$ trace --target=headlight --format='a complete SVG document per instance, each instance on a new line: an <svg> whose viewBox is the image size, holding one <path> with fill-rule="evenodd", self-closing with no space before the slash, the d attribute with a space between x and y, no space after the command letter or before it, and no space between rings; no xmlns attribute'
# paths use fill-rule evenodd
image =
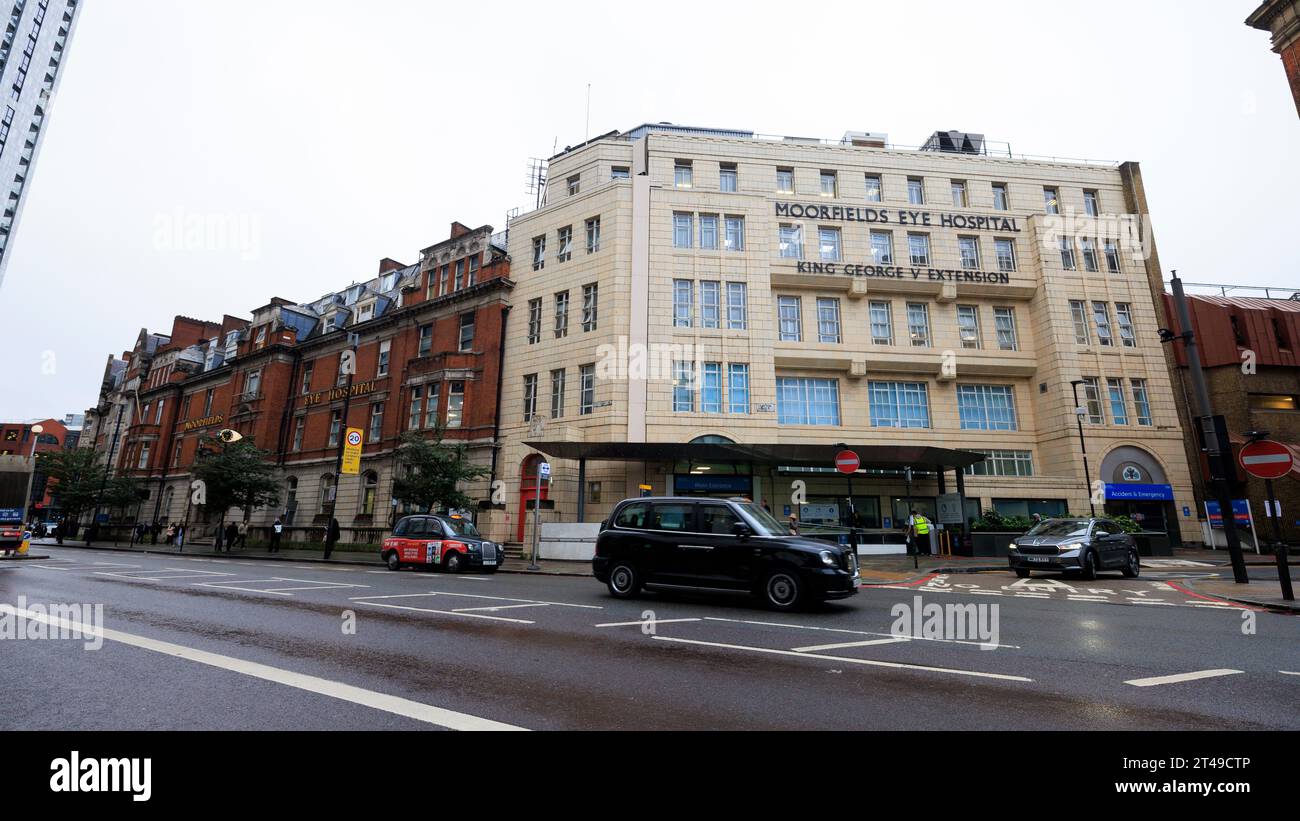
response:
<svg viewBox="0 0 1300 821"><path fill-rule="evenodd" d="M1079 543L1071 543L1069 544L1061 545L1059 548L1059 552L1063 554L1078 551L1083 549L1083 545Z"/></svg>
<svg viewBox="0 0 1300 821"><path fill-rule="evenodd" d="M836 567L838 564L833 554L829 551L822 551L820 555L822 560L823 564L829 567Z"/></svg>
<svg viewBox="0 0 1300 821"><path fill-rule="evenodd" d="M1009 545L1009 551L1015 553L1013 552L1018 552L1018 544L1014 542Z"/></svg>

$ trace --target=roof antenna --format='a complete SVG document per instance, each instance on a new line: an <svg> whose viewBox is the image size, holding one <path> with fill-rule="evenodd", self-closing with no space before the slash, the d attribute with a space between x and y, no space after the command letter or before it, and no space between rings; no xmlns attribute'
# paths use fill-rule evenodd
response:
<svg viewBox="0 0 1300 821"><path fill-rule="evenodd" d="M591 90L592 86L589 82L587 85L587 98L586 121L584 133L584 142L589 141L590 127L591 95Z"/></svg>

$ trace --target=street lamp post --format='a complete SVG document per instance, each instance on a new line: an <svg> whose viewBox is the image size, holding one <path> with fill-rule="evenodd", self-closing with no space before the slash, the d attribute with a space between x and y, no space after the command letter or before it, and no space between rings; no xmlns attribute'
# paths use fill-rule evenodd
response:
<svg viewBox="0 0 1300 821"><path fill-rule="evenodd" d="M28 517L32 508L32 504L31 495L34 483L34 479L36 471L36 450L40 437L44 432L43 425L37 424L32 426L31 431L33 436L33 440L30 457L31 461L31 471L29 475L27 487L24 497L24 520Z"/></svg>
<svg viewBox="0 0 1300 821"><path fill-rule="evenodd" d="M1073 390L1075 409L1075 413L1085 473L1085 490L1088 497L1091 516L1096 517L1095 503L1093 499L1092 484L1089 461L1084 432L1083 422L1088 410L1079 403L1079 387L1087 384L1086 380L1076 380L1071 383Z"/></svg>

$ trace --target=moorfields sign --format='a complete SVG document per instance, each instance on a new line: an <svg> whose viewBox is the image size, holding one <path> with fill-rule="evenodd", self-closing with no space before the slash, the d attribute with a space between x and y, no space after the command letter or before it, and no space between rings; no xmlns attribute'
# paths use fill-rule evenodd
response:
<svg viewBox="0 0 1300 821"><path fill-rule="evenodd" d="M853 222L910 227L932 227L1017 233L1022 232L1017 218L941 213L903 209L893 210L851 206L806 205L797 203L775 202L775 213L777 218L807 219L835 222Z"/></svg>

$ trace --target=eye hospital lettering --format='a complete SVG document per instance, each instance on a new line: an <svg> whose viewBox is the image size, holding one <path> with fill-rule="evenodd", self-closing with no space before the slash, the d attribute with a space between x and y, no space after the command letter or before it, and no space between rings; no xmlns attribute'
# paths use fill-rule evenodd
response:
<svg viewBox="0 0 1300 821"><path fill-rule="evenodd" d="M936 215L932 212L906 209L891 210L852 206L848 207L777 202L774 207L777 218L809 219L836 222L856 222L885 225L894 224L906 227L932 227L1017 233L1022 231L1017 218L941 213Z"/></svg>
<svg viewBox="0 0 1300 821"><path fill-rule="evenodd" d="M306 396L303 401L304 405L308 407L327 402L343 399L349 396L349 389L345 387L332 389L328 391L320 391ZM353 398L374 392L376 385L376 381L353 384L350 394Z"/></svg>

